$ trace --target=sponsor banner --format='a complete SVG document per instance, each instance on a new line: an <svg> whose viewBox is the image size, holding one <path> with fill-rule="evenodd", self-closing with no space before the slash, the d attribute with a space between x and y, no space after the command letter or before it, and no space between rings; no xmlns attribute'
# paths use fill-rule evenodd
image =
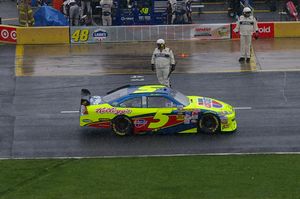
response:
<svg viewBox="0 0 300 199"><path fill-rule="evenodd" d="M0 25L0 42L16 43L17 42L17 38L16 27L10 26L4 26Z"/></svg>
<svg viewBox="0 0 300 199"><path fill-rule="evenodd" d="M167 40L171 40L212 39L230 39L230 24L209 24L205 25L195 24L191 24L189 25L156 25L134 26L99 26L77 27L70 27L70 35L71 43L85 43L108 42L121 42L144 41L155 41L159 38L163 38Z"/></svg>
<svg viewBox="0 0 300 199"><path fill-rule="evenodd" d="M71 43L93 43L100 42L107 39L109 35L108 33L108 29L105 28L107 27L88 26L90 27L84 26L86 27L71 27L70 30L70 35Z"/></svg>
<svg viewBox="0 0 300 199"><path fill-rule="evenodd" d="M199 24L201 25L197 25L192 31L192 39L230 39L230 24Z"/></svg>
<svg viewBox="0 0 300 199"><path fill-rule="evenodd" d="M274 23L272 22L260 22L258 23L259 33L259 38L274 38ZM232 33L232 39L238 38L240 37L239 33L237 33L233 32L233 31L236 26L235 22L233 25L232 23L231 35Z"/></svg>

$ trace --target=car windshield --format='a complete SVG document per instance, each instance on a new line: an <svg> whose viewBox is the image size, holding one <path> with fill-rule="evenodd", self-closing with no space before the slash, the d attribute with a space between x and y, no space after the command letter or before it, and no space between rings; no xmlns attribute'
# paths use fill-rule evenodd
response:
<svg viewBox="0 0 300 199"><path fill-rule="evenodd" d="M190 105L188 104L190 103L188 98L183 94L178 91L174 90L171 91L171 96L183 105L186 106Z"/></svg>
<svg viewBox="0 0 300 199"><path fill-rule="evenodd" d="M128 95L128 88L124 88L119 90L118 90L107 95L103 97L103 101L108 102L114 101L115 100L121 97Z"/></svg>

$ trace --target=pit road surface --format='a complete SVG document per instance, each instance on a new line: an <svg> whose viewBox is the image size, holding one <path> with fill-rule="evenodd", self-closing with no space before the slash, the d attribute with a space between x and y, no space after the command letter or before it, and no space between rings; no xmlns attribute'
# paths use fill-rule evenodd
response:
<svg viewBox="0 0 300 199"><path fill-rule="evenodd" d="M141 44L119 44L72 46L24 46L21 50L9 45L0 45L0 158L58 157L82 157L105 156L149 155L194 154L217 153L287 152L300 152L300 62L298 45L300 40L287 40L262 40L254 45L256 62L255 68L245 65L241 65L236 61L239 55L238 43L234 41L208 42L197 42L189 45L175 42L169 44L176 53L178 64L177 73L172 76L172 87L188 95L196 95L207 96L222 100L236 107L246 107L237 111L238 131L232 134L216 135L212 136L199 134L191 135L155 135L118 137L111 134L109 130L89 129L83 129L79 127L79 115L75 111L79 110L80 94L80 88L88 88L93 94L102 95L112 89L129 83L136 84L156 83L156 78L150 71L149 61L154 45L146 42L144 51L137 49ZM135 79L132 75L140 75L144 77ZM181 53L188 55L180 57Z"/></svg>

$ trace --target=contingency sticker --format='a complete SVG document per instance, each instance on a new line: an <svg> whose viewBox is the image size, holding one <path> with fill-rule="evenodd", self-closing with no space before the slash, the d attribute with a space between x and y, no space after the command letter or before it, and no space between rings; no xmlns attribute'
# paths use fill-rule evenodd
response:
<svg viewBox="0 0 300 199"><path fill-rule="evenodd" d="M223 106L223 105L215 100L210 99L212 98L207 98L203 97L205 98L198 98L198 105L200 105L204 106L208 108L213 108L211 107L216 108L222 108Z"/></svg>

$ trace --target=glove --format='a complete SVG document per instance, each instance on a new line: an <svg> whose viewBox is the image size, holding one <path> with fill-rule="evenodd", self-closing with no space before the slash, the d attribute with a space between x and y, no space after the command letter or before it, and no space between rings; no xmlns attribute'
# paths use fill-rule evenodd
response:
<svg viewBox="0 0 300 199"><path fill-rule="evenodd" d="M259 34L257 30L254 34L254 38L256 41L259 37Z"/></svg>
<svg viewBox="0 0 300 199"><path fill-rule="evenodd" d="M155 71L155 65L153 64L151 64L151 70L154 71Z"/></svg>
<svg viewBox="0 0 300 199"><path fill-rule="evenodd" d="M171 71L174 71L175 69L175 64L172 64L171 67Z"/></svg>

